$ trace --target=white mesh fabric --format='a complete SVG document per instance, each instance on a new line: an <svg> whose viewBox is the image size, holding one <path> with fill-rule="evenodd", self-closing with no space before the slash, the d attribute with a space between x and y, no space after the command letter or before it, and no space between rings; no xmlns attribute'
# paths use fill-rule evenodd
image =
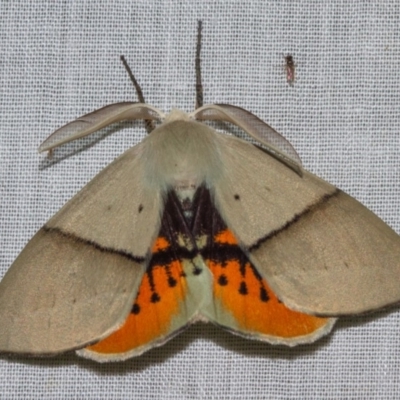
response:
<svg viewBox="0 0 400 400"><path fill-rule="evenodd" d="M227 103L240 106L254 113L288 138L301 156L304 166L360 200L400 233L400 174L399 93L400 79L399 26L400 4L397 0L379 1L219 1L52 1L39 0L32 2L0 1L1 34L0 59L0 272L2 276L34 232L104 166L144 136L143 123L123 124L120 130L111 128L80 142L66 145L49 161L35 150L52 131L81 115L114 102L136 100L133 88L118 58L124 53L142 87L147 102L167 112L174 106L191 112L195 103L194 61L197 19L203 19L203 40L202 63L205 103ZM211 399L368 399L400 399L400 312L394 309L366 317L342 319L329 337L314 344L292 349L248 341L211 326L195 325L166 345L127 362L101 365L68 354L51 359L0 358L0 398L9 399ZM297 78L293 88L287 84L284 69L284 56L291 53L297 65Z"/></svg>

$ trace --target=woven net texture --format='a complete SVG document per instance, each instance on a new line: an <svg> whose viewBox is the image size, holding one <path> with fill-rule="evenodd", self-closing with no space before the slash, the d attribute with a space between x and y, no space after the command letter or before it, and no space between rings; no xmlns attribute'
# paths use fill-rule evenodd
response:
<svg viewBox="0 0 400 400"><path fill-rule="evenodd" d="M259 0L255 1L150 1L51 1L39 0L34 2L0 1L0 105L0 277L4 274L29 239L49 218L95 175L125 150L139 142L146 134L142 122L118 124L58 150L51 160L37 153L37 147L52 131L81 115L115 102L136 100L136 95L119 58L123 53L140 82L147 102L166 112L174 107L191 112L195 105L195 53L197 21L203 20L202 65L205 103L229 103L249 110L271 125L293 144L307 169L351 194L400 233L400 50L399 43L400 4L397 0L351 1L332 0L328 2ZM0 357L0 398L7 399L296 399L400 399L400 311L392 308L366 316L341 318L329 336L313 344L290 348L246 340L208 324L195 324L166 344L127 362L100 364L68 354L46 359ZM286 54L291 54L297 67L294 85L287 84L284 65Z"/></svg>

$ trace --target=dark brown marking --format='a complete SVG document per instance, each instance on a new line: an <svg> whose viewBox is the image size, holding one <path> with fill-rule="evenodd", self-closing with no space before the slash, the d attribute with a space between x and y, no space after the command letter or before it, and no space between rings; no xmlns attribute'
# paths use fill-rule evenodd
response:
<svg viewBox="0 0 400 400"><path fill-rule="evenodd" d="M193 270L193 274L197 276L201 274L202 273L202 269L195 266Z"/></svg>
<svg viewBox="0 0 400 400"><path fill-rule="evenodd" d="M175 249L171 249L171 248L163 250L157 252L152 255L151 264L153 267L156 266L163 267L169 264L174 261L185 259L192 259L198 254L197 250L189 250L184 247L178 247L178 245Z"/></svg>
<svg viewBox="0 0 400 400"><path fill-rule="evenodd" d="M52 228L45 225L42 229L45 232L51 234L58 234L64 238L78 243L84 245L92 247L97 250L101 252L118 255L136 263L141 263L145 261L145 258L143 257L136 256L131 253L102 246L95 242L81 238L73 234L65 232L59 228Z"/></svg>
<svg viewBox="0 0 400 400"><path fill-rule="evenodd" d="M228 284L228 280L226 276L226 275L223 274L219 276L218 280L218 284L221 286L226 286Z"/></svg>
<svg viewBox="0 0 400 400"><path fill-rule="evenodd" d="M140 313L140 306L136 303L134 303L133 307L132 305L131 313L136 315Z"/></svg>
<svg viewBox="0 0 400 400"><path fill-rule="evenodd" d="M161 300L160 296L156 293L153 293L151 296L151 300L150 298L151 303L156 303L160 301Z"/></svg>
<svg viewBox="0 0 400 400"><path fill-rule="evenodd" d="M210 194L208 190L204 186L200 186L197 190L193 198L192 204L193 216L190 228L193 235L196 237L206 234L208 238L209 244L211 240L210 234L214 232L211 226L213 219L214 207L212 206Z"/></svg>
<svg viewBox="0 0 400 400"><path fill-rule="evenodd" d="M171 287L175 287L177 284L177 280L172 277L169 277L168 280L168 286Z"/></svg>
<svg viewBox="0 0 400 400"><path fill-rule="evenodd" d="M236 260L239 264L239 270L242 277L245 278L246 272L246 268L248 265L247 260L241 260L242 257Z"/></svg>
<svg viewBox="0 0 400 400"><path fill-rule="evenodd" d="M154 265L151 264L153 263L150 263L146 272L147 277L148 279L151 292L155 293L155 285L153 273Z"/></svg>
<svg viewBox="0 0 400 400"><path fill-rule="evenodd" d="M187 198L183 200L181 204L182 205L182 209L185 211L193 211L192 206L192 201L188 198Z"/></svg>
<svg viewBox="0 0 400 400"><path fill-rule="evenodd" d="M246 283L243 280L240 284L239 289L239 293L242 295L247 295L248 293L248 291Z"/></svg>
<svg viewBox="0 0 400 400"><path fill-rule="evenodd" d="M201 249L201 253L204 258L213 261L217 263L222 267L226 267L228 261L236 260L242 266L244 262L248 261L243 259L243 251L239 246L230 244L222 243L214 243L212 248L206 246L205 248ZM241 268L242 275L244 272Z"/></svg>
<svg viewBox="0 0 400 400"><path fill-rule="evenodd" d="M142 204L140 204L138 208L138 212L141 213L143 209L144 208Z"/></svg>
<svg viewBox="0 0 400 400"><path fill-rule="evenodd" d="M265 287L261 287L260 290L260 300L263 302L268 302L269 300L269 296L267 290L266 291Z"/></svg>
<svg viewBox="0 0 400 400"><path fill-rule="evenodd" d="M302 218L305 216L314 212L321 206L328 202L332 198L337 196L343 192L336 188L332 193L326 194L319 199L318 201L305 208L301 213L295 215L291 220L287 222L281 227L277 229L272 231L263 237L258 240L252 245L248 247L249 252L256 250L261 244L277 236L283 232L288 229Z"/></svg>
<svg viewBox="0 0 400 400"><path fill-rule="evenodd" d="M235 200L240 200L240 196L237 194L235 194L234 197Z"/></svg>
<svg viewBox="0 0 400 400"><path fill-rule="evenodd" d="M176 286L177 284L177 280L172 276L171 271L170 265L168 264L169 265L165 265L165 270L167 277L168 286L171 287L171 288Z"/></svg>

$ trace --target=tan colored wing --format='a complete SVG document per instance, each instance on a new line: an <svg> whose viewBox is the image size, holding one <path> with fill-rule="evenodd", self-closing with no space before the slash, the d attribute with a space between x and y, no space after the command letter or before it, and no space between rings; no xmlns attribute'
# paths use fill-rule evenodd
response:
<svg viewBox="0 0 400 400"><path fill-rule="evenodd" d="M215 187L215 199L216 205L227 224L240 240L260 274L264 277L281 300L290 308L307 313L333 316L360 313L379 308L400 301L400 237L387 225L357 201L326 182L306 171L301 176L280 162L251 145L238 139L221 135L219 140L221 157L226 172L219 185Z"/></svg>
<svg viewBox="0 0 400 400"><path fill-rule="evenodd" d="M153 186L146 184L148 177L145 170L142 154L146 139L123 154L107 167L97 176L76 196L67 203L46 225L50 228L56 228L87 241L93 242L104 248L108 248L127 253L132 257L142 259L148 255L149 247L157 235L162 211L161 207L162 201L160 192Z"/></svg>
<svg viewBox="0 0 400 400"><path fill-rule="evenodd" d="M145 258L159 229L162 207L159 194L143 186L140 160L141 144L121 156L98 175L79 193L60 210L31 240L8 271L0 284L0 352L42 354L51 354L81 347L104 338L121 326L129 313L145 268Z"/></svg>

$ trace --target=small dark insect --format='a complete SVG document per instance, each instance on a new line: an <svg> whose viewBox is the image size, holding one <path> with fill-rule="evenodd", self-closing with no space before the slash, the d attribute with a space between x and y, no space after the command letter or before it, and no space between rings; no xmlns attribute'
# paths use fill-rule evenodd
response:
<svg viewBox="0 0 400 400"><path fill-rule="evenodd" d="M296 66L293 59L292 55L289 54L285 56L285 64L286 76L288 84L292 86L294 84L295 78L295 68Z"/></svg>

